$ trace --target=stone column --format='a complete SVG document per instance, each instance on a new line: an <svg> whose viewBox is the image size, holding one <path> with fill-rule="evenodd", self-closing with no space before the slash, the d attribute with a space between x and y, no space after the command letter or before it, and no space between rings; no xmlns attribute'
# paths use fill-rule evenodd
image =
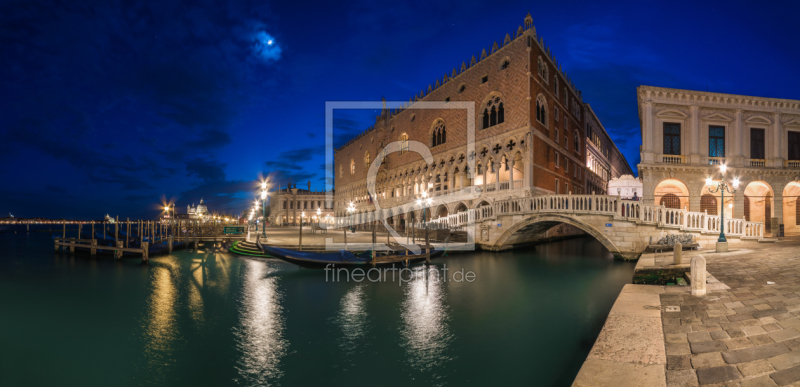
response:
<svg viewBox="0 0 800 387"><path fill-rule="evenodd" d="M687 138L691 141L690 158L690 164L700 164L700 135L699 112L699 107L693 104L690 108L690 116L689 135Z"/></svg>
<svg viewBox="0 0 800 387"><path fill-rule="evenodd" d="M744 155L745 157L745 135L744 131L742 110L738 108L735 112L734 131L734 138L736 138L737 146L734 162L736 166L744 166L745 164Z"/></svg>
<svg viewBox="0 0 800 387"><path fill-rule="evenodd" d="M531 162L526 158L524 159L523 160L523 187L527 188L531 188L532 184L532 171Z"/></svg>
<svg viewBox="0 0 800 387"><path fill-rule="evenodd" d="M487 182L489 165L491 165L487 162L485 166L484 164L483 171L483 192L486 192Z"/></svg>
<svg viewBox="0 0 800 387"><path fill-rule="evenodd" d="M507 163L509 167L509 189L514 189L514 170L513 168L516 160L512 159L511 160L507 160Z"/></svg>
<svg viewBox="0 0 800 387"><path fill-rule="evenodd" d="M771 230L773 236L778 235L780 225L784 224L783 219L783 208L784 204L783 197L783 191L779 192L774 192L772 209L773 213L772 217L777 219L777 226L773 224ZM771 219L766 220L771 222Z"/></svg>
<svg viewBox="0 0 800 387"><path fill-rule="evenodd" d="M645 105L644 122L645 127L644 136L643 153L642 162L649 163L654 162L655 153L654 128L653 105L651 101L647 101L643 104Z"/></svg>
<svg viewBox="0 0 800 387"><path fill-rule="evenodd" d="M740 185L736 192L733 196L733 208L732 219L744 219L744 189L746 185L740 183Z"/></svg>
<svg viewBox="0 0 800 387"><path fill-rule="evenodd" d="M493 161L492 166L493 164L495 179L495 191L499 191L500 190L499 171L499 167L500 163L495 161Z"/></svg>
<svg viewBox="0 0 800 387"><path fill-rule="evenodd" d="M786 158L784 149L788 148L783 146L786 142L784 138L783 130L781 124L781 116L779 112L775 112L773 116L774 122L774 132L775 134L773 138L774 149L773 150L773 166L783 168L783 162Z"/></svg>

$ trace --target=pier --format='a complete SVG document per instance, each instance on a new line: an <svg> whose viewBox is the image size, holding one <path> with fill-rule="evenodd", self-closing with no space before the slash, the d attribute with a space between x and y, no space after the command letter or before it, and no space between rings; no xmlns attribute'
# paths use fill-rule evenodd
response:
<svg viewBox="0 0 800 387"><path fill-rule="evenodd" d="M121 259L126 252L141 256L143 263L148 261L151 254L171 253L173 249L191 247L196 250L199 244L203 242L223 242L229 244L234 241L242 241L246 239L246 226L234 224L206 224L193 220L174 220L162 221L132 220L128 219L112 223L78 222L77 237L73 238L67 238L67 223L62 221L62 237L53 239L55 251L68 251L73 254L78 249L89 252L93 256L99 252L113 252L116 259ZM84 226L91 230L90 238L84 238Z"/></svg>

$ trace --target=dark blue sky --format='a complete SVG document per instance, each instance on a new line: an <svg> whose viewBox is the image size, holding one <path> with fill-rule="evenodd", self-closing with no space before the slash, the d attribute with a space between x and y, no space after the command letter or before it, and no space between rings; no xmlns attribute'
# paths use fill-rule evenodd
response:
<svg viewBox="0 0 800 387"><path fill-rule="evenodd" d="M257 177L270 174L284 186L288 180L323 189L324 101L361 100L407 100L441 76L516 30L529 10L538 30L635 169L640 138L635 89L640 84L782 98L800 99L800 46L797 2L747 2L713 1L669 2L632 1L603 4L599 2L416 2L412 1L282 2L149 1L50 2L3 0L0 6L0 204L0 215L97 218L109 213L127 217L155 217L163 199L175 201L180 208L204 198L213 212L236 213L250 206ZM338 113L335 121L337 145L373 123L374 114Z"/></svg>

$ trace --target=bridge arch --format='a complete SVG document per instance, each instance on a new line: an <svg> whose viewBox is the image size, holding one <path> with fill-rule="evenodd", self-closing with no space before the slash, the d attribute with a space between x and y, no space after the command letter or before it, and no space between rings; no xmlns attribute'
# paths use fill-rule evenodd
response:
<svg viewBox="0 0 800 387"><path fill-rule="evenodd" d="M497 238L494 247L495 250L501 250L506 247L533 242L540 236L553 227L562 223L571 225L580 229L593 237L597 240L613 254L616 256L628 255L632 252L620 250L610 239L594 226L578 218L566 215L554 213L538 214L526 218L512 225Z"/></svg>

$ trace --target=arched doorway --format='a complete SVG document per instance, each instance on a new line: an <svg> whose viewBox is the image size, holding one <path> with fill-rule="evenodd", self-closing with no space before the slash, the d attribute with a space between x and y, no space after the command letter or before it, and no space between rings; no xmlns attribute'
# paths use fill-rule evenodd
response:
<svg viewBox="0 0 800 387"><path fill-rule="evenodd" d="M798 206L798 197L800 197L800 182L795 181L787 184L783 191L783 216L784 230L786 234L795 234L800 233L800 206Z"/></svg>
<svg viewBox="0 0 800 387"><path fill-rule="evenodd" d="M688 208L689 202L689 191L686 185L682 182L676 179L667 179L660 182L656 187L654 193L654 203L661 205L670 206L667 208L672 208L683 209ZM662 198L666 197L666 198L662 203Z"/></svg>
<svg viewBox="0 0 800 387"><path fill-rule="evenodd" d="M761 181L755 181L750 183L745 187L744 194L749 200L748 216L750 221L755 222L763 222L765 233L771 233L771 219L773 216L772 210L773 206L773 192L771 187L768 183Z"/></svg>
<svg viewBox="0 0 800 387"><path fill-rule="evenodd" d="M468 210L467 206L463 203L459 203L456 207L455 209L455 213L457 213L464 212Z"/></svg>
<svg viewBox="0 0 800 387"><path fill-rule="evenodd" d="M450 214L449 213L447 208L445 205L441 205L437 210L437 218L446 217Z"/></svg>
<svg viewBox="0 0 800 387"><path fill-rule="evenodd" d="M700 212L706 212L710 215L719 215L724 213L725 217L732 220L734 216L733 209L734 196L737 195L726 191L724 195L724 204L722 198L722 191L718 190L715 192L711 192L717 188L718 181L714 181L712 185L704 185L700 192ZM738 217L741 217L741 214L734 214Z"/></svg>

